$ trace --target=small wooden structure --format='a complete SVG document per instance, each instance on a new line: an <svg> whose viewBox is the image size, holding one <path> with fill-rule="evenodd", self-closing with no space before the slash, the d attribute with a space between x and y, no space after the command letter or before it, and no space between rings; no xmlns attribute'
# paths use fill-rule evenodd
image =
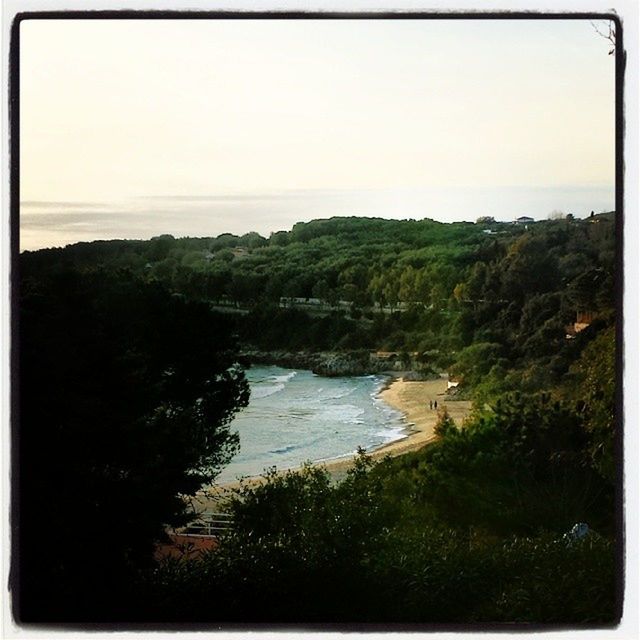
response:
<svg viewBox="0 0 640 640"><path fill-rule="evenodd" d="M219 512L203 512L191 523L179 531L171 530L167 531L168 541L157 545L154 554L155 560L160 561L168 558L183 559L196 559L205 553L214 549L218 546L220 536L232 529L233 521L231 514Z"/></svg>

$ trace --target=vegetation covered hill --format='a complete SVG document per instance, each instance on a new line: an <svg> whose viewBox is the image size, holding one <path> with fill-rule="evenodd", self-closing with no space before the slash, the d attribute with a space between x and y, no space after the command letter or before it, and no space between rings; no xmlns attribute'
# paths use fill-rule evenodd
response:
<svg viewBox="0 0 640 640"><path fill-rule="evenodd" d="M266 240L258 235L96 242L20 255L20 437L22 618L29 621L346 622L527 622L611 624L617 617L615 552L621 542L614 509L618 474L616 439L615 216L612 212L584 220L556 220L524 225L342 218L301 223ZM415 353L425 368L451 371L476 401L474 414L460 430L442 413L434 446L375 465L362 458L345 481L335 485L325 472L314 468L268 478L262 486L243 489L229 504L235 523L231 534L202 560L153 564L150 552L164 525L185 522L185 498L213 477L237 445L227 426L236 409L247 402L246 382L236 366L238 341L243 348L360 351L371 349ZM584 538L564 535L578 522L588 523L592 532ZM43 518L55 526L45 546L39 533Z"/></svg>
<svg viewBox="0 0 640 640"><path fill-rule="evenodd" d="M181 238L161 236L148 241L112 241L74 244L65 248L23 253L21 257L22 281L52 278L57 271L71 269L85 272L130 274L148 282L159 282L172 292L210 303L220 310L220 303L242 307L249 314L236 317L236 329L245 347L298 350L369 349L418 353L426 365L459 373L469 385L491 393L511 389L534 391L557 384L594 335L614 322L615 216L612 212L583 220L552 220L526 225L487 222L442 224L430 220L404 221L364 218L335 218L296 224L291 231L274 233L268 240L253 232L240 237L227 234L214 238ZM592 324L573 339L566 339L567 327L586 311ZM281 302L281 298L316 300L323 312L309 313L309 305Z"/></svg>

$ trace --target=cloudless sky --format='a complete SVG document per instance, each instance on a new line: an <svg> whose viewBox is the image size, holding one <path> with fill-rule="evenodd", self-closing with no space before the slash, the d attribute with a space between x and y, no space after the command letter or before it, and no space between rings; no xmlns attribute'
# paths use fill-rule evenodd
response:
<svg viewBox="0 0 640 640"><path fill-rule="evenodd" d="M242 20L175 21L29 20L21 24L20 110L22 247L31 248L94 238L149 237L162 233L204 235L255 230L265 233L290 226L298 220L352 214L456 220L491 214L506 219L525 214L544 219L554 207L579 213L614 207L614 58L587 20L410 20L392 21Z"/></svg>

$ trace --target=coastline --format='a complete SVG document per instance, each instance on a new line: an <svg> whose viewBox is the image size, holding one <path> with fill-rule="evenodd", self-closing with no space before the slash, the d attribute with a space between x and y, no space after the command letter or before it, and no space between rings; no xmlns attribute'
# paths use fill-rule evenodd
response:
<svg viewBox="0 0 640 640"><path fill-rule="evenodd" d="M440 411L445 408L457 426L461 426L471 409L472 401L451 401L446 397L447 381L443 378L421 381L406 380L400 375L389 380L378 393L378 397L390 406L404 415L406 436L366 452L373 461L379 461L388 455L393 457L418 450L436 439L435 428L438 421ZM341 480L353 463L354 456L345 459L316 463L326 468L334 480ZM438 401L438 409L429 409L429 401Z"/></svg>
<svg viewBox="0 0 640 640"><path fill-rule="evenodd" d="M471 409L472 401L452 401L446 397L447 381L443 378L421 381L406 380L394 371L378 392L377 397L393 408L402 413L405 423L405 436L366 452L372 460L379 461L388 455L393 457L418 450L436 439L435 429L441 409L445 408L457 426L461 426ZM222 501L230 493L242 486L249 486L260 484L263 480L262 475L248 477L241 481L214 485L203 490L196 499L205 510ZM333 481L337 482L342 480L354 463L355 455L350 455L342 458L316 462L312 466L326 469ZM438 402L438 409L429 409L429 400ZM278 474L284 474L295 469L282 469Z"/></svg>

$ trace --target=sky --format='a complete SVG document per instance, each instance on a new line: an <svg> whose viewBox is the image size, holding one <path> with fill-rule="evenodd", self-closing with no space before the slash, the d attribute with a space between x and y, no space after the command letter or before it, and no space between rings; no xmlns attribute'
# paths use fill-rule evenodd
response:
<svg viewBox="0 0 640 640"><path fill-rule="evenodd" d="M368 215L399 219L428 217L445 222L491 215L506 221L525 214L543 220L554 210L582 216L614 207L614 59L607 43L586 20L324 20L26 20L20 26L20 157L21 249L33 249L91 239L147 238L164 233L195 236L287 230L297 221L336 215Z"/></svg>

